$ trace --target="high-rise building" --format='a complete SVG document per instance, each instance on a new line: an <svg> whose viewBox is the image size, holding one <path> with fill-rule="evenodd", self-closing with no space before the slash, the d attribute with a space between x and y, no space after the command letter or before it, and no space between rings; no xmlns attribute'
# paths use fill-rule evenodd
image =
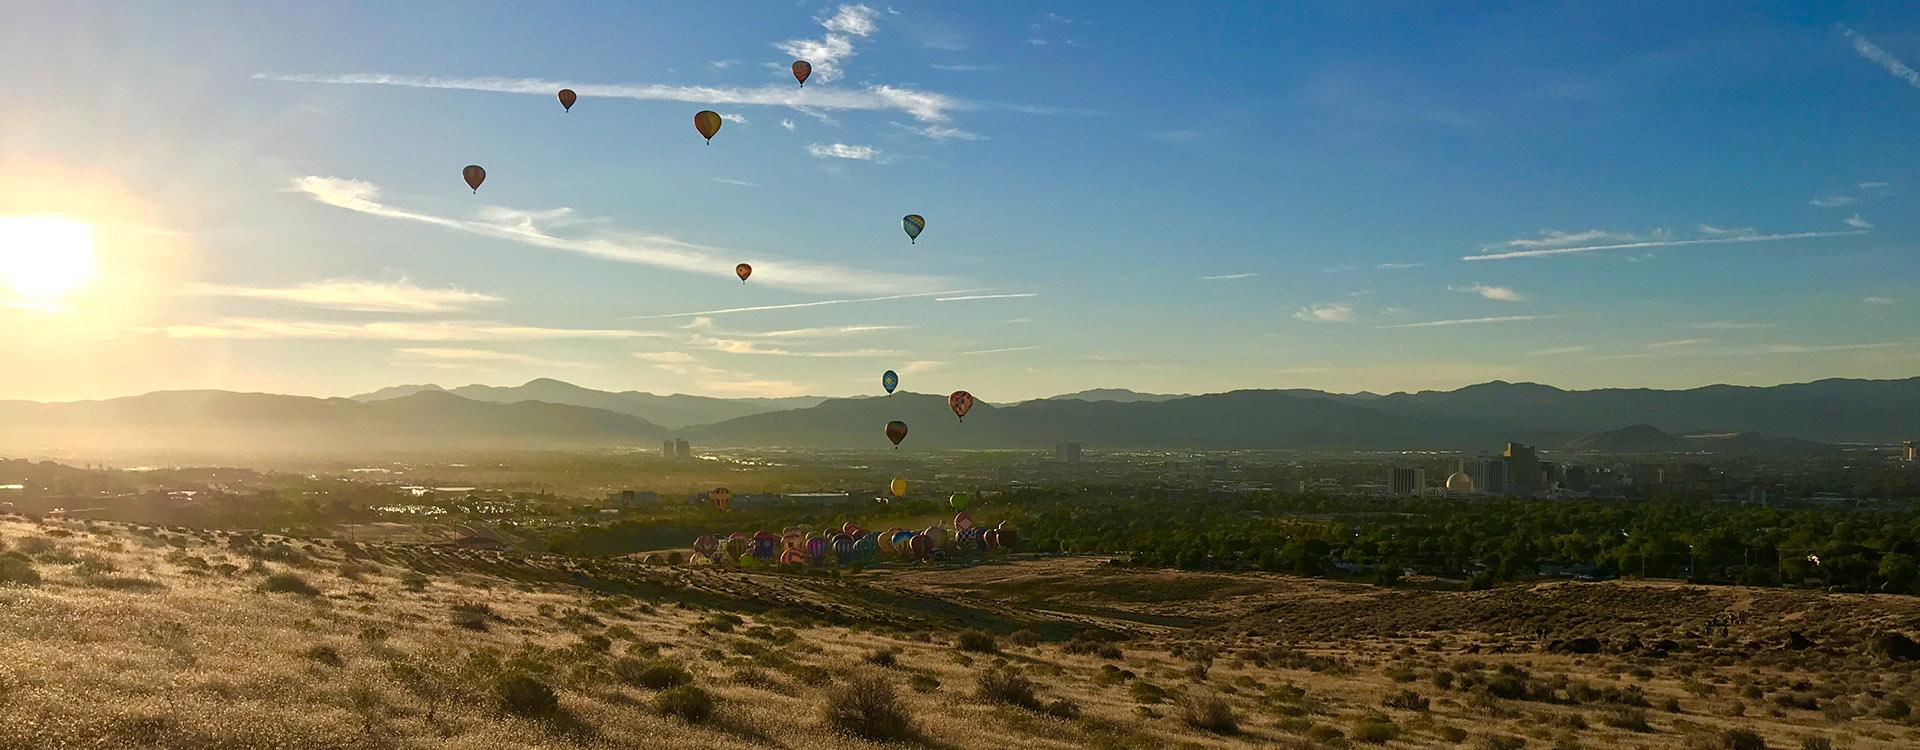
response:
<svg viewBox="0 0 1920 750"><path fill-rule="evenodd" d="M676 455L675 448L675 440L668 439L663 441L661 449L661 456L666 459L674 459Z"/></svg>
<svg viewBox="0 0 1920 750"><path fill-rule="evenodd" d="M1916 442L1910 440L1903 443L1904 460L1908 462L1915 462L1920 459L1917 459L1916 450Z"/></svg>
<svg viewBox="0 0 1920 750"><path fill-rule="evenodd" d="M1425 471L1421 468L1393 468L1390 473L1389 484L1390 493L1397 496L1413 495L1423 492L1425 488Z"/></svg>
<svg viewBox="0 0 1920 750"><path fill-rule="evenodd" d="M675 457L679 459L687 459L691 458L690 445L686 439L678 439L674 441L674 449Z"/></svg>
<svg viewBox="0 0 1920 750"><path fill-rule="evenodd" d="M1461 471L1470 477L1474 488L1480 493L1498 496L1508 494L1508 477L1507 464L1501 459L1483 457L1476 460L1463 462Z"/></svg>
<svg viewBox="0 0 1920 750"><path fill-rule="evenodd" d="M1055 445L1056 461L1068 463L1079 463L1082 459L1084 444L1079 442L1062 442Z"/></svg>
<svg viewBox="0 0 1920 750"><path fill-rule="evenodd" d="M1533 495L1543 487L1540 464L1533 448L1517 443L1509 442L1502 455L1502 461L1506 466L1506 477L1509 494L1523 497Z"/></svg>

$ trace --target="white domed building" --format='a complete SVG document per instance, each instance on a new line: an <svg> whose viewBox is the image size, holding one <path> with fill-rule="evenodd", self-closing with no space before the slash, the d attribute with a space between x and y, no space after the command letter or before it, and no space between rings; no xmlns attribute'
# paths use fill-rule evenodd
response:
<svg viewBox="0 0 1920 750"><path fill-rule="evenodd" d="M1456 472L1447 477L1444 484L1445 491L1449 494L1470 494L1475 492L1473 480L1469 475L1463 472Z"/></svg>

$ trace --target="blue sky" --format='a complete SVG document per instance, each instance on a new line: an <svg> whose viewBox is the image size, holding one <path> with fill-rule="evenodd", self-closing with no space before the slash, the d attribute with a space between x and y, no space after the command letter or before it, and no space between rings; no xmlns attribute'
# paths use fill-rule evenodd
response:
<svg viewBox="0 0 1920 750"><path fill-rule="evenodd" d="M10 5L0 91L0 217L56 213L89 223L96 239L88 283L55 296L0 288L0 345L28 365L0 368L0 396L58 400L190 387L342 395L400 382L513 384L544 375L602 388L731 395L875 393L881 370L901 370L905 389L1007 401L1100 386L1183 393L1269 386L1382 391L1452 387L1497 378L1577 387L1675 387L1920 374L1920 146L1920 7L1903 4L1667 3L1328 6L1134 3L342 4L158 3ZM0 251L0 275L40 257L18 237ZM705 146L690 119L706 107L729 119ZM910 245L899 224L907 212L927 217L927 233ZM816 65L804 90L786 72L797 52ZM490 172L477 196L459 178L469 162ZM570 114L552 96L564 84L583 94ZM731 269L744 260L757 270L744 286Z"/></svg>

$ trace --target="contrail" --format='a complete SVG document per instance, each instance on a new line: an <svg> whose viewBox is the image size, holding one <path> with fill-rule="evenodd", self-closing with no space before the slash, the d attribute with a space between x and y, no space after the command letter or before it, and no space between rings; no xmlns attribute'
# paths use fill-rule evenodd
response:
<svg viewBox="0 0 1920 750"><path fill-rule="evenodd" d="M1524 250L1490 254L1463 256L1462 261L1481 261L1577 254L1597 251L1682 246L1692 245L1750 243L1862 235L1865 231L1840 231L1836 232L1808 232L1785 234L1711 238L1684 240L1663 240L1560 248Z"/></svg>
<svg viewBox="0 0 1920 750"><path fill-rule="evenodd" d="M957 290L891 295L873 297L837 299L785 304L732 308L692 312L631 316L625 319L636 320L689 317L745 312L791 309L846 304L928 297L986 290Z"/></svg>

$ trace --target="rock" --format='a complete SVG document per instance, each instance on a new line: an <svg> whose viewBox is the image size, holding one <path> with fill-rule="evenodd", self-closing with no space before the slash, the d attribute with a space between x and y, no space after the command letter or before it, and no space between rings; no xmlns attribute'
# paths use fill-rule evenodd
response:
<svg viewBox="0 0 1920 750"><path fill-rule="evenodd" d="M1813 647L1817 644L1797 631L1789 631L1789 638L1786 648L1793 650L1805 650Z"/></svg>
<svg viewBox="0 0 1920 750"><path fill-rule="evenodd" d="M1595 654L1600 652L1602 645L1598 638L1588 637L1579 637L1568 642L1567 647L1570 653L1579 654Z"/></svg>
<svg viewBox="0 0 1920 750"><path fill-rule="evenodd" d="M1876 634L1869 642L1869 652L1878 657L1899 662L1920 660L1920 644L1904 634L1897 632Z"/></svg>

